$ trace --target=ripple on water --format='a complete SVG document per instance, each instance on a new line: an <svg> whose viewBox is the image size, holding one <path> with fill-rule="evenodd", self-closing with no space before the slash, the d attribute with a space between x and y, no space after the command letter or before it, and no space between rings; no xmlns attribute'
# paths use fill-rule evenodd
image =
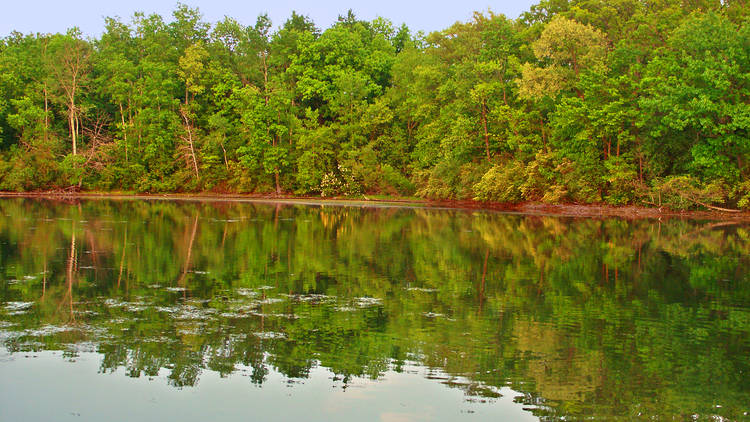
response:
<svg viewBox="0 0 750 422"><path fill-rule="evenodd" d="M65 332L76 331L81 331L83 327L73 326L44 325L44 326L34 329L26 329L19 333L24 336L39 337L43 337Z"/></svg>
<svg viewBox="0 0 750 422"><path fill-rule="evenodd" d="M286 338L286 334L279 332L254 332L252 334L262 339L281 339Z"/></svg>
<svg viewBox="0 0 750 422"><path fill-rule="evenodd" d="M233 312L223 312L218 315L221 317L231 319L247 318L251 316L251 314L249 313Z"/></svg>
<svg viewBox="0 0 750 422"><path fill-rule="evenodd" d="M259 293L256 291L251 289L245 288L239 288L235 290L236 293L243 296L253 297L258 295Z"/></svg>
<svg viewBox="0 0 750 422"><path fill-rule="evenodd" d="M437 292L438 290L434 288L414 287L407 287L406 290L409 291L423 292L428 293Z"/></svg>
<svg viewBox="0 0 750 422"><path fill-rule="evenodd" d="M10 313L14 314L23 313L29 310L33 306L33 302L11 301L13 302L7 302L4 308Z"/></svg>
<svg viewBox="0 0 750 422"><path fill-rule="evenodd" d="M259 304L255 303L246 304L245 302L240 304L233 304L230 308L228 312L231 313L246 314L250 314L256 311L260 306Z"/></svg>
<svg viewBox="0 0 750 422"><path fill-rule="evenodd" d="M188 305L182 305L178 306L172 306L168 307L160 306L155 308L157 311L167 313L177 320L205 320L210 318L218 312L212 308L200 308Z"/></svg>
<svg viewBox="0 0 750 422"><path fill-rule="evenodd" d="M128 311L133 312L138 312L146 309L148 306L147 304L141 301L131 302L127 302L111 298L104 301L104 305L110 308L122 308Z"/></svg>
<svg viewBox="0 0 750 422"><path fill-rule="evenodd" d="M289 313L266 313L254 312L250 312L251 315L259 317L268 318L281 318L291 320L299 319L301 317L297 315Z"/></svg>
<svg viewBox="0 0 750 422"><path fill-rule="evenodd" d="M334 309L338 312L353 312L357 310L356 308L347 306L339 306Z"/></svg>
<svg viewBox="0 0 750 422"><path fill-rule="evenodd" d="M355 305L362 308L382 305L382 299L371 297L358 297L360 298L355 298L354 301Z"/></svg>
<svg viewBox="0 0 750 422"><path fill-rule="evenodd" d="M293 301L299 302L312 303L314 304L328 302L336 300L336 297L323 294L294 294L290 295L285 295Z"/></svg>
<svg viewBox="0 0 750 422"><path fill-rule="evenodd" d="M257 301L257 303L263 305L267 305L279 303L283 302L284 300L280 298L272 298L270 297Z"/></svg>

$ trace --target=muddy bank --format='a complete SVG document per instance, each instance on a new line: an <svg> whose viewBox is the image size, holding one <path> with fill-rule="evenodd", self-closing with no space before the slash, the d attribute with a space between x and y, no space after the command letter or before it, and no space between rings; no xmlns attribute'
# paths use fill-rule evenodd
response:
<svg viewBox="0 0 750 422"><path fill-rule="evenodd" d="M0 192L0 198L22 197L69 201L81 199L133 199L156 200L176 200L222 202L227 201L268 203L275 202L294 204L308 204L312 205L327 204L337 206L401 206L473 210L482 210L530 215L540 215L593 218L614 217L629 219L647 218L654 219L677 218L750 222L750 212L692 211L676 211L665 208L659 208L636 206L614 206L595 204L549 204L529 202L525 203L497 203L466 200L460 201L452 201L406 198L322 198L317 196L272 195L266 194L219 194L215 193L191 194L149 194L74 192Z"/></svg>

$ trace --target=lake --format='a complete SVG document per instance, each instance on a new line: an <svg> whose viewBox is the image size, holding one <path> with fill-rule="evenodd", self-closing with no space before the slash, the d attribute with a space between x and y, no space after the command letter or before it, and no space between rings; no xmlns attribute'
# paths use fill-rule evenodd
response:
<svg viewBox="0 0 750 422"><path fill-rule="evenodd" d="M737 222L568 218L412 207L218 201L138 200L57 200L0 198L0 420L179 420L434 421L640 419L748 420L750 413L750 225Z"/></svg>

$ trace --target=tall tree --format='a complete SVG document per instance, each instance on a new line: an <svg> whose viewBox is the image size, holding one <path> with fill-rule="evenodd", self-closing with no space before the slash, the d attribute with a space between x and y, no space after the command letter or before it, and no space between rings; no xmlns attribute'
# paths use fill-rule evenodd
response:
<svg viewBox="0 0 750 422"><path fill-rule="evenodd" d="M67 110L67 116L73 156L77 154L77 143L81 128L83 109L78 101L82 95L82 91L88 88L89 77L91 69L91 61L92 49L90 44L82 38L81 31L74 27L67 34L53 36L50 41L48 51L47 71L53 76L52 82L54 91L56 92L58 101L64 104Z"/></svg>

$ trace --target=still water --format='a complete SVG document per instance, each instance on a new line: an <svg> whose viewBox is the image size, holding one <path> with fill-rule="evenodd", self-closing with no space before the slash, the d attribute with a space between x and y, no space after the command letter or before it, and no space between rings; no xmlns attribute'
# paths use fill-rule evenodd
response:
<svg viewBox="0 0 750 422"><path fill-rule="evenodd" d="M642 419L746 420L750 418L750 226L741 223L670 220L579 219L416 208L340 206L314 204L112 200L61 202L26 199L1 199L0 214L0 420L237 420L390 421Z"/></svg>

